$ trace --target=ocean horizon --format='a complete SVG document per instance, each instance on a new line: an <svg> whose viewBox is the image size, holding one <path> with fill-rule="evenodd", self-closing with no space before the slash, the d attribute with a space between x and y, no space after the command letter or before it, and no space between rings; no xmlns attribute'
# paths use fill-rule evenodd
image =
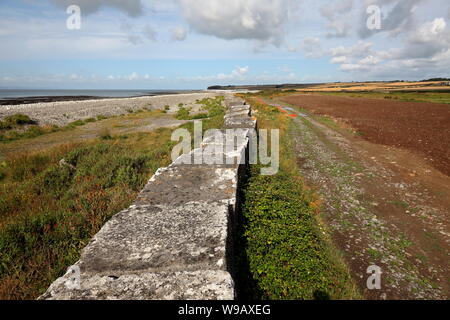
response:
<svg viewBox="0 0 450 320"><path fill-rule="evenodd" d="M91 97L108 98L108 97L115 98L124 98L131 97L148 96L166 94L170 94L196 91L194 90L171 90L169 89L157 90L97 90L93 89L89 90L80 90L76 89L70 90L63 89L61 90L55 89L51 90L45 89L0 89L0 99L13 99L18 98L41 97L63 97L65 96L70 97L87 96Z"/></svg>

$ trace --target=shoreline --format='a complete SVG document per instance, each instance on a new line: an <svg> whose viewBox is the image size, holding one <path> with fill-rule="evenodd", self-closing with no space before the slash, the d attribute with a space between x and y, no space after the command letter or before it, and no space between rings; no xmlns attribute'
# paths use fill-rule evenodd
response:
<svg viewBox="0 0 450 320"><path fill-rule="evenodd" d="M63 126L78 120L84 120L101 116L110 117L145 109L148 110L165 110L166 106L170 107L169 112L177 112L180 104L192 109L195 113L202 107L197 102L205 98L212 98L220 94L218 92L210 91L198 91L189 93L176 93L160 95L146 96L126 98L107 98L80 100L75 100L29 103L31 104L5 105L0 106L0 120L4 118L18 113L25 114L40 125L52 125Z"/></svg>
<svg viewBox="0 0 450 320"><path fill-rule="evenodd" d="M14 97L0 98L0 106L12 106L29 104L44 103L64 102L79 101L97 100L114 99L128 99L133 98L152 97L165 95L169 95L186 94L204 92L199 90L178 91L174 90L175 91L168 91L154 92L140 95L132 96L116 97L112 96L80 95L59 95L51 96L53 95L35 96L22 96Z"/></svg>

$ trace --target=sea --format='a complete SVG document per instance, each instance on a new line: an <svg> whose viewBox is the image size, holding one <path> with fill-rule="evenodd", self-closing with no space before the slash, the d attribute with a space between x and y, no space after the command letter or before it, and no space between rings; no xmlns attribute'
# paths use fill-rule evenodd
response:
<svg viewBox="0 0 450 320"><path fill-rule="evenodd" d="M9 89L0 89L0 99L26 98L33 97L60 97L67 96L71 97L78 96L84 96L104 98L124 98L131 97L148 96L179 93L188 92L192 92L192 90L121 90L49 90Z"/></svg>

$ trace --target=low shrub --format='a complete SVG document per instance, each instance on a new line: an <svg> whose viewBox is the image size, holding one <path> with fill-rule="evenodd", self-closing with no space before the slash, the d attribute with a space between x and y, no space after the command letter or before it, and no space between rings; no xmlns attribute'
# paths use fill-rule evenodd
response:
<svg viewBox="0 0 450 320"><path fill-rule="evenodd" d="M81 126L85 125L85 122L82 120L77 120L68 124L69 127L74 127Z"/></svg>
<svg viewBox="0 0 450 320"><path fill-rule="evenodd" d="M176 119L181 120L190 120L190 113L191 109L186 108L183 106L181 106L177 112Z"/></svg>
<svg viewBox="0 0 450 320"><path fill-rule="evenodd" d="M4 122L12 126L20 126L30 124L35 124L35 123L29 116L21 114L14 114L16 115L9 116L4 119Z"/></svg>

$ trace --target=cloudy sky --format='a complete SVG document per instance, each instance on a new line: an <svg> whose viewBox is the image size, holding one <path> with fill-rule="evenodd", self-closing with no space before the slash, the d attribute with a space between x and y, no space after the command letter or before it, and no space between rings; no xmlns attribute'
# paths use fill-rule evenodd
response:
<svg viewBox="0 0 450 320"><path fill-rule="evenodd" d="M450 0L156 0L1 0L0 5L0 88L147 89L200 89L216 84L308 83L315 82L370 80L413 80L450 75ZM81 29L71 30L67 26L67 20L72 16L66 12L69 5L78 5L81 9ZM366 12L375 4L381 11L381 28L368 28L368 21L374 26L374 11Z"/></svg>

